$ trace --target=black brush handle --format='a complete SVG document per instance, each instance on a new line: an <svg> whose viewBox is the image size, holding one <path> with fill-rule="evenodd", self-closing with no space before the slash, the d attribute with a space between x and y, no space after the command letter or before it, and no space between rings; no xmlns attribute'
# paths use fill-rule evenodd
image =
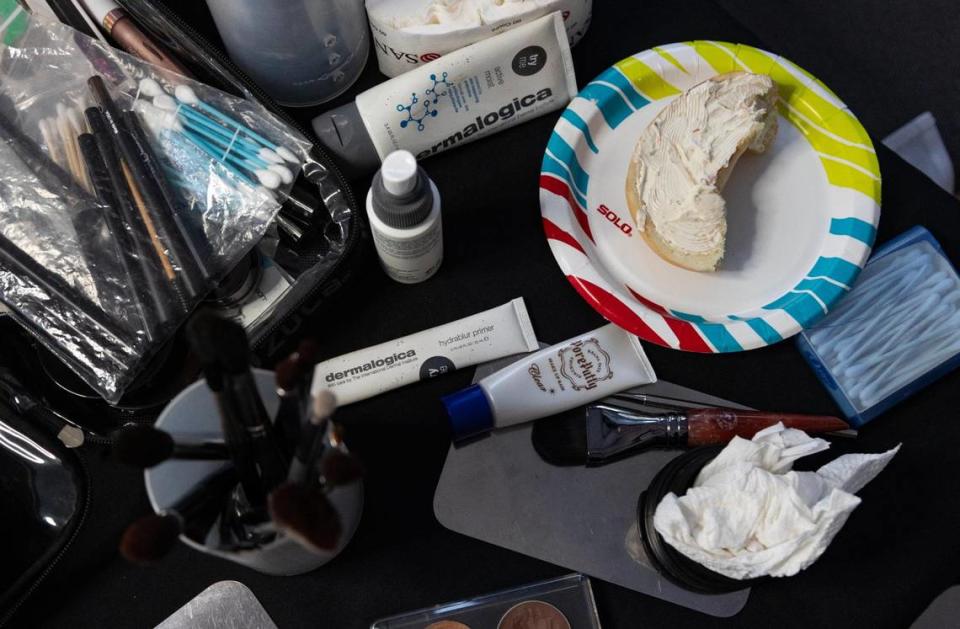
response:
<svg viewBox="0 0 960 629"><path fill-rule="evenodd" d="M152 147L136 112L127 111L122 114L124 123L133 140L142 161L145 165L165 202L167 211L158 213L157 217L171 237L171 241L175 246L184 250L181 257L190 262L183 271L190 274L190 281L197 291L201 291L215 273L208 263L212 258L209 244L201 227L189 225L182 213L177 211L177 203L176 196L165 176L162 163Z"/></svg>
<svg viewBox="0 0 960 629"><path fill-rule="evenodd" d="M185 293L181 299L181 309L188 309L188 301L200 294L203 287L196 282L197 272L191 258L185 254L185 246L175 230L168 229L173 209L168 207L141 155L132 136L124 123L119 109L110 95L102 78L94 75L87 82L95 101L100 108L107 127L125 164L131 173L135 185L143 198L147 212L167 253L170 263L178 270L177 281Z"/></svg>
<svg viewBox="0 0 960 629"><path fill-rule="evenodd" d="M102 113L98 107L91 107L84 112L90 126L106 173L114 203L107 205L114 209L109 217L116 237L126 239L119 242L127 253L129 262L134 263L140 269L139 273L150 296L151 320L162 326L172 320L175 314L172 288L162 272L160 265L156 263L156 253L151 244L148 231L136 209L123 173L121 162L110 136Z"/></svg>
<svg viewBox="0 0 960 629"><path fill-rule="evenodd" d="M189 443L175 443L171 458L181 460L226 460L230 458L230 452L225 443L213 441L211 442Z"/></svg>
<svg viewBox="0 0 960 629"><path fill-rule="evenodd" d="M132 340L128 331L117 321L109 317L104 310L67 282L38 263L30 256L4 236L0 242L0 257L9 269L32 280L52 296L56 297L80 313L116 339L126 343ZM52 192L59 194L79 217L97 209L97 201L91 197L59 166L55 163L7 117L0 112L0 137L15 153L29 170ZM83 238L82 231L77 237Z"/></svg>
<svg viewBox="0 0 960 629"><path fill-rule="evenodd" d="M280 404L274 422L274 428L278 438L283 447L285 452L292 456L296 451L299 435L302 430L302 406L299 396L291 392L280 392Z"/></svg>
<svg viewBox="0 0 960 629"><path fill-rule="evenodd" d="M324 439L326 422L319 425L309 422L302 429L295 454L291 461L287 477L288 482L306 485L311 484L311 480L316 477L317 464L325 449Z"/></svg>
<svg viewBox="0 0 960 629"><path fill-rule="evenodd" d="M234 396L239 419L250 438L256 463L265 487L268 492L286 480L289 463L260 396L251 373L248 369L240 374L224 374L225 388L224 395Z"/></svg>
<svg viewBox="0 0 960 629"><path fill-rule="evenodd" d="M149 310L140 298L138 292L143 286L152 291L157 289L149 285L148 277L138 263L135 253L136 249L130 234L120 220L115 208L118 202L113 192L111 181L94 136L86 133L78 137L80 152L96 196L103 208L98 210L99 216L104 222L125 280L126 295L134 306L143 331L149 343L154 340L154 329L158 322L153 312Z"/></svg>
<svg viewBox="0 0 960 629"><path fill-rule="evenodd" d="M182 519L183 533L192 540L202 544L206 536L217 517L222 511L230 493L237 485L239 479L236 468L228 464L203 479L180 498L168 509L163 513L175 513Z"/></svg>
<svg viewBox="0 0 960 629"><path fill-rule="evenodd" d="M253 440L240 419L241 412L235 397L222 388L222 383L213 383L208 372L207 381L214 393L217 403L221 420L221 426L227 448L236 470L246 499L253 508L264 508L266 504L266 493L261 476L256 464Z"/></svg>

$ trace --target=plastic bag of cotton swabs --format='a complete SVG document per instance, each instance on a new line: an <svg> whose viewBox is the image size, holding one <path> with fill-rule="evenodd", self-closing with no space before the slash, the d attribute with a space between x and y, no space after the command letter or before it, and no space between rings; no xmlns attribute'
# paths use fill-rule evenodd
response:
<svg viewBox="0 0 960 629"><path fill-rule="evenodd" d="M853 425L860 426L960 365L960 277L930 232L921 227L915 227L878 249L846 298L819 323L798 336L798 347Z"/></svg>
<svg viewBox="0 0 960 629"><path fill-rule="evenodd" d="M66 26L34 19L14 44L0 48L0 298L14 310L15 317L107 400L115 403L157 349L213 287L264 235L309 150L309 144L259 105L162 71L81 35Z"/></svg>

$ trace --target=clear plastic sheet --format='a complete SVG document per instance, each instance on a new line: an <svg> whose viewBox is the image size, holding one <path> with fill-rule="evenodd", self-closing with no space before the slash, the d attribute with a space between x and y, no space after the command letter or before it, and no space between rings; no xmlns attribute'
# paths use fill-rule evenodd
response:
<svg viewBox="0 0 960 629"><path fill-rule="evenodd" d="M148 360L206 294L265 234L302 163L308 161L309 143L257 103L232 97L209 87L160 70L88 38L67 27L35 18L15 44L0 48L0 299L10 307L15 317L107 400L115 403ZM154 108L160 89L173 104L164 114ZM177 86L189 88L200 102L173 98ZM153 79L153 93L144 88L144 79Z"/></svg>

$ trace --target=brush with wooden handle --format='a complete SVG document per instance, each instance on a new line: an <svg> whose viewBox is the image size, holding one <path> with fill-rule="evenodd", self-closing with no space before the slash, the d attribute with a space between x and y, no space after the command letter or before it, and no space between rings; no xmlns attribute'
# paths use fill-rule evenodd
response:
<svg viewBox="0 0 960 629"><path fill-rule="evenodd" d="M636 451L656 447L692 447L729 443L735 436L750 439L759 431L778 423L810 433L828 433L849 430L849 425L839 417L720 408L672 408L661 406L653 412L607 401L587 406L585 419L555 422L542 421L535 428L533 439L536 450L545 461L557 465L599 465Z"/></svg>

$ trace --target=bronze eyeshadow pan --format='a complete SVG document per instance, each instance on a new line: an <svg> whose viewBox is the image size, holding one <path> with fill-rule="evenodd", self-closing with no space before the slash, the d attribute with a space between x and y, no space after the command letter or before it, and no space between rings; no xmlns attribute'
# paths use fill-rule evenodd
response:
<svg viewBox="0 0 960 629"><path fill-rule="evenodd" d="M564 614L554 606L541 601L525 601L518 604L508 610L499 623L498 629L571 629L571 625Z"/></svg>

